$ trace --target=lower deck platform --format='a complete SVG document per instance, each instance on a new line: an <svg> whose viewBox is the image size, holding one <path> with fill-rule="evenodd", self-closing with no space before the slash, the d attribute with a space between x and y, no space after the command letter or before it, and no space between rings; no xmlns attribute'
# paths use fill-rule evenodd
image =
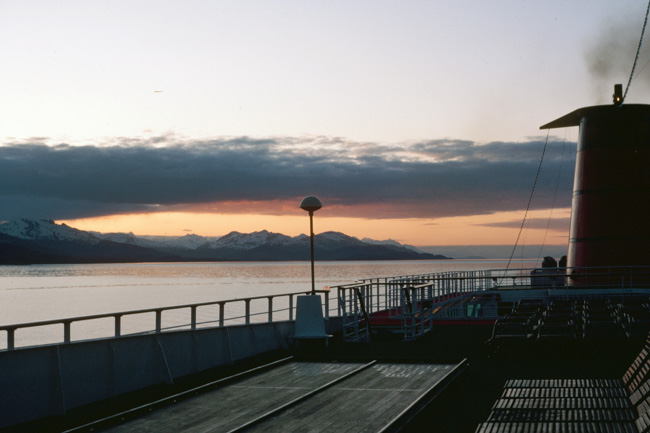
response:
<svg viewBox="0 0 650 433"><path fill-rule="evenodd" d="M372 432L396 430L422 406L429 402L464 369L466 363L452 364L422 364L378 363L374 361L367 363L288 362L266 371L214 387L195 396L152 408L148 414L122 422L120 418L112 421L117 423L102 430L94 426L92 431L118 432L171 432L302 431L337 432L343 431Z"/></svg>

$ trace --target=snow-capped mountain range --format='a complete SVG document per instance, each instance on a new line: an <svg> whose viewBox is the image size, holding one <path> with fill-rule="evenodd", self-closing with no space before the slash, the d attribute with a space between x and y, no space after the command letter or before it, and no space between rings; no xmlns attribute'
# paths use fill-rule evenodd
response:
<svg viewBox="0 0 650 433"><path fill-rule="evenodd" d="M82 231L50 220L37 220L19 219L0 223L0 263L52 263L165 261L212 260L216 261L279 260L309 260L309 237L303 234L293 237L267 231L248 233L233 232L221 237L205 237L193 234L177 237L147 236L137 236L132 233L102 233ZM362 240L337 232L326 232L315 236L315 257L321 260L356 260L445 259L446 257L429 254L410 246L404 246L392 240L386 241Z"/></svg>
<svg viewBox="0 0 650 433"><path fill-rule="evenodd" d="M95 236L101 239L120 243L136 245L149 248L171 248L194 249L208 242L218 239L218 237L206 237L193 234L189 234L182 236L137 236L132 233L106 233L90 232Z"/></svg>
<svg viewBox="0 0 650 433"><path fill-rule="evenodd" d="M97 244L100 240L90 233L72 228L64 224L57 225L53 220L40 220L18 219L0 223L0 233L21 239L29 240L42 239L40 240L62 241L85 242L93 244Z"/></svg>

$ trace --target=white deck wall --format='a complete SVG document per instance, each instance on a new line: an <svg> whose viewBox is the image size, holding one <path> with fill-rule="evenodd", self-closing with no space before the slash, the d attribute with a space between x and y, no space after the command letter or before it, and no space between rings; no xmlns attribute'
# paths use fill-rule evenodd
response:
<svg viewBox="0 0 650 433"><path fill-rule="evenodd" d="M71 409L162 383L172 383L175 379L212 368L230 364L269 351L288 348L288 336L293 333L294 322L267 323L145 335L21 349L0 352L0 428L6 427L53 415L60 415Z"/></svg>

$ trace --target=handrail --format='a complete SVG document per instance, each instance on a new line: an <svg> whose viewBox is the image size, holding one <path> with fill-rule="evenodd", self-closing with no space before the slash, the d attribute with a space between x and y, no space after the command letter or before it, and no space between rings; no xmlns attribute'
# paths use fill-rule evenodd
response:
<svg viewBox="0 0 650 433"><path fill-rule="evenodd" d="M366 283L361 284L354 284L338 287L338 302L339 316L341 319L342 332L344 341L368 341L370 334L370 321L369 316L373 310L379 311L387 307L381 304L381 297L379 293L379 287L373 296L373 285ZM377 299L376 303L373 303L373 299Z"/></svg>
<svg viewBox="0 0 650 433"><path fill-rule="evenodd" d="M555 268L502 269L447 272L383 278L363 279L355 284L339 286L339 305L347 306L342 313L344 326L344 341L357 341L364 324L368 322L360 308L361 303L355 298L345 297L347 291L361 293L369 291L371 295L363 295L364 302L374 305L376 301L387 314L388 319L401 321L405 339L409 340L414 339L431 329L434 317L429 310L433 304L441 304L450 302L464 294L474 294L494 290L526 289L563 290L635 289L639 288L650 289L650 267ZM374 289L377 295L373 295L369 288Z"/></svg>
<svg viewBox="0 0 650 433"><path fill-rule="evenodd" d="M289 311L289 320L293 320L295 307L293 300L294 296L312 294L311 290L271 295L267 295L197 303L150 308L72 317L61 319L54 319L5 325L0 325L0 331L7 331L7 350L15 350L15 332L19 329L58 325L63 325L63 344L72 343L71 332L71 323L101 319L114 318L114 338L122 337L122 317L150 313L155 313L155 328L143 333L161 333L165 329L172 329L189 325L191 330L196 330L197 325L218 322L218 327L224 327L227 320L244 319L245 324L250 324L251 317L267 314L267 322L273 322L273 312ZM162 312L189 308L191 316L189 324L178 325L167 328L162 327ZM219 305L219 312L218 321L197 322L197 308ZM226 318L225 313L226 304L240 303L245 302L245 314ZM268 308L266 312L251 312L250 305L253 300L268 299ZM289 297L289 307L273 310L273 298ZM329 304L330 290L316 290L316 293L323 293L325 298L325 305L324 312L325 318L329 318L330 308Z"/></svg>
<svg viewBox="0 0 650 433"><path fill-rule="evenodd" d="M405 276L361 279L351 284L332 286L330 290L319 290L315 292L325 294L324 316L328 320L332 311L337 312L339 317L357 314L345 306L346 293L363 292L363 298L353 299L349 307L355 308L359 301L363 302L368 315L387 309L392 318L396 311L401 311L400 291L405 287L424 286L431 292L431 297L438 299L448 299L461 293L478 292L500 288L569 288L573 289L624 288L650 288L650 266L628 266L626 267L568 268L497 269L478 271L455 271ZM160 333L166 330L189 326L192 331L205 323L218 323L219 328L225 326L226 321L243 320L245 324L251 324L251 318L266 314L268 323L274 322L274 313L289 312L288 320L294 320L294 296L312 293L308 291L258 296L126 311L5 325L0 325L0 332L7 332L7 350L15 350L15 332L20 329L56 325L63 325L63 344L72 342L71 331L72 323L99 319L114 318L114 338L122 337L122 317L150 313L155 313L155 327L143 333ZM190 323L162 328L162 312L190 308ZM219 305L218 319L199 322L197 316L198 308ZM245 303L243 314L226 317L225 310L226 304ZM251 310L251 302L268 299L267 309ZM288 306L275 306L275 298L288 298ZM330 306L330 291L337 291L335 298L336 305ZM508 284L504 287L500 283L505 279Z"/></svg>

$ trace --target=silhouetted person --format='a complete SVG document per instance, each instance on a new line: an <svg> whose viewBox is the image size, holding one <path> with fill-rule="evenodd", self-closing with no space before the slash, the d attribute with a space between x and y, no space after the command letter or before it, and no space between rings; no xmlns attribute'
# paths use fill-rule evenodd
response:
<svg viewBox="0 0 650 433"><path fill-rule="evenodd" d="M545 257L544 258L542 264L542 268L555 268L557 267L557 263L555 259L553 257L547 256Z"/></svg>

